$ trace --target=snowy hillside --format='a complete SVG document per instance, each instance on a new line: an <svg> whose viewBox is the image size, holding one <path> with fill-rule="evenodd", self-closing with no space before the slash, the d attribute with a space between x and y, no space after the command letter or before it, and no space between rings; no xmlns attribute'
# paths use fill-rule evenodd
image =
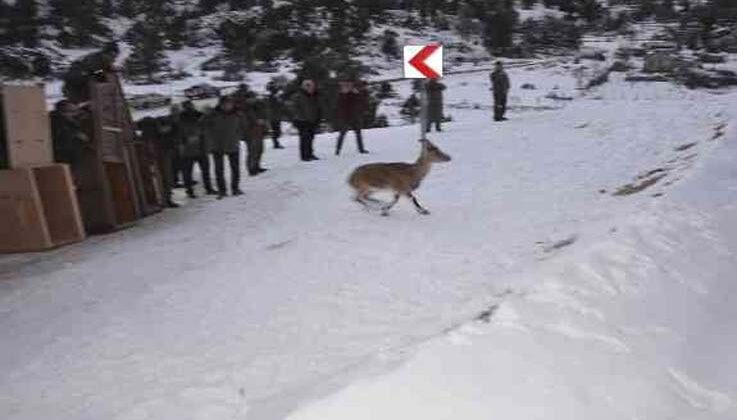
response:
<svg viewBox="0 0 737 420"><path fill-rule="evenodd" d="M403 200L387 218L362 210L352 199L345 179L357 164L374 161L413 160L418 150L416 125L366 131L368 156L355 154L350 134L345 155L332 157L334 134L321 134L316 141L321 162L298 164L296 138L286 138L287 151L268 151L264 159L270 173L243 181L244 197L221 200L176 198L185 206L148 218L137 227L44 254L0 257L0 387L0 418L12 420L63 419L311 419L488 418L490 412L507 419L734 419L737 415L737 365L733 274L737 268L737 234L732 217L736 208L734 90L691 90L669 83L631 83L614 73L609 83L580 95L566 63L544 61L531 66L511 68L510 122L491 123L487 72L447 76L446 107L454 120L429 138L454 159L433 169L417 195L433 214L421 217ZM545 98L552 89L573 96L573 101ZM519 89L522 83L535 83L535 90Z"/></svg>

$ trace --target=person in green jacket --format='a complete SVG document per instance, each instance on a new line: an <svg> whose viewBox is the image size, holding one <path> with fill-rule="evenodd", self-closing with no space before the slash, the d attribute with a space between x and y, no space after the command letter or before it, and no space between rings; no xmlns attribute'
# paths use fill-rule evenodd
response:
<svg viewBox="0 0 737 420"><path fill-rule="evenodd" d="M212 154L215 166L215 171L218 190L218 200L227 196L224 168L226 156L229 163L231 174L230 184L232 195L237 196L244 194L239 187L240 181L240 141L246 138L247 132L247 125L246 118L236 110L234 101L232 97L226 96L221 98L219 105L205 117L203 123L203 129L208 151Z"/></svg>

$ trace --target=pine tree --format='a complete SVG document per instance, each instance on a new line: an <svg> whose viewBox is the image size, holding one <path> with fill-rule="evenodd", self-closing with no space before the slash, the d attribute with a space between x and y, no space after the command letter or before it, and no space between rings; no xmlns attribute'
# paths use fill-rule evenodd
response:
<svg viewBox="0 0 737 420"><path fill-rule="evenodd" d="M474 7L469 1L464 1L462 5L459 7L457 24L456 25L456 29L463 39L467 39L473 34L478 32L477 15L476 9Z"/></svg>
<svg viewBox="0 0 737 420"><path fill-rule="evenodd" d="M51 7L51 22L58 31L58 39L63 46L68 47L90 46L95 44L94 36L109 36L109 30L100 20L101 15L99 3L95 0L50 0L49 4Z"/></svg>
<svg viewBox="0 0 737 420"><path fill-rule="evenodd" d="M521 3L522 8L526 10L529 10L533 8L537 2L537 0L522 0Z"/></svg>
<svg viewBox="0 0 737 420"><path fill-rule="evenodd" d="M402 115L403 119L408 122L414 124L417 120L420 114L420 102L416 95L413 93L403 104L400 110L400 115Z"/></svg>
<svg viewBox="0 0 737 420"><path fill-rule="evenodd" d="M487 3L491 3L492 8L483 16L484 31L483 32L484 44L489 51L496 54L502 53L512 46L513 34L518 22L518 14L515 9L513 0L487 0Z"/></svg>
<svg viewBox="0 0 737 420"><path fill-rule="evenodd" d="M137 4L136 0L118 0L115 6L116 13L121 16L129 18L135 17L137 10Z"/></svg>
<svg viewBox="0 0 737 420"><path fill-rule="evenodd" d="M156 74L162 71L168 70L168 61L164 52L164 42L162 34L157 26L146 22L137 22L131 30L132 35L129 39L133 47L133 51L126 61L125 65L126 75L136 78L144 75L147 81L152 82L156 81Z"/></svg>
<svg viewBox="0 0 737 420"><path fill-rule="evenodd" d="M598 0L578 0L575 4L576 11L579 16L589 22L593 22L597 20L603 16L604 9Z"/></svg>
<svg viewBox="0 0 737 420"><path fill-rule="evenodd" d="M385 30L382 36L382 40L381 49L382 53L391 58L399 58L400 54L399 46L397 40L397 33L393 31L389 30Z"/></svg>
<svg viewBox="0 0 737 420"><path fill-rule="evenodd" d="M166 36L169 48L176 50L180 49L187 43L187 20L185 16L176 14L166 26Z"/></svg>
<svg viewBox="0 0 737 420"><path fill-rule="evenodd" d="M21 44L26 47L32 48L38 45L39 28L40 22L38 14L38 6L36 0L18 0L13 4L8 4L3 2L0 6L0 14L4 18L1 20L4 31L0 31L0 45L5 44Z"/></svg>
<svg viewBox="0 0 737 420"><path fill-rule="evenodd" d="M101 0L100 5L100 12L103 17L110 18L114 17L115 13L115 8L114 1L112 0Z"/></svg>

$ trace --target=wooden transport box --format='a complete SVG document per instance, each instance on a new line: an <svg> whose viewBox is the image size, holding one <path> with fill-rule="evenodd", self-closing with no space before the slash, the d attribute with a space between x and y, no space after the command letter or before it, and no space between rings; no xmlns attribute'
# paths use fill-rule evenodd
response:
<svg viewBox="0 0 737 420"><path fill-rule="evenodd" d="M83 240L85 235L71 175L68 166L64 164L53 164L51 165L0 170L0 252L40 251Z"/></svg>
<svg viewBox="0 0 737 420"><path fill-rule="evenodd" d="M49 117L46 107L45 95L43 86L33 85L2 85L0 89L0 117L2 121L0 125L0 147L2 151L0 155L0 169L15 168L27 166L47 165L53 163L53 150L51 140Z"/></svg>

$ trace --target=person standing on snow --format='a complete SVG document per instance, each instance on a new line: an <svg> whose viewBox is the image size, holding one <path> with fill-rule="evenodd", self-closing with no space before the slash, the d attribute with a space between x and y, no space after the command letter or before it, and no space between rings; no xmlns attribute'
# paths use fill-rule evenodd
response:
<svg viewBox="0 0 737 420"><path fill-rule="evenodd" d="M497 61L494 70L490 75L490 80L491 80L494 99L494 121L503 121L508 119L503 115L505 115L507 104L507 97L510 86L510 81L501 61Z"/></svg>
<svg viewBox="0 0 737 420"><path fill-rule="evenodd" d="M280 144L279 139L282 133L281 126L281 122L283 117L284 105L281 97L280 96L280 89L278 85L271 80L267 85L267 89L269 93L267 98L266 105L270 131L274 149L283 149L284 147Z"/></svg>
<svg viewBox="0 0 737 420"><path fill-rule="evenodd" d="M247 123L247 131L246 142L248 152L246 166L250 176L256 176L268 170L261 166L261 161L264 149L264 139L268 132L268 128L266 118L266 107L264 101L256 97L246 103L246 109L242 110Z"/></svg>
<svg viewBox="0 0 737 420"><path fill-rule="evenodd" d="M230 184L232 196L238 196L243 194L239 186L240 182L240 141L246 138L247 133L246 118L236 110L233 98L226 96L221 98L218 106L209 113L203 120L203 128L208 149L214 158L216 178L218 189L218 200L227 196L224 165L226 157L229 163L231 174Z"/></svg>
<svg viewBox="0 0 737 420"><path fill-rule="evenodd" d="M207 195L215 195L216 193L212 186L210 171L209 157L207 153L201 127L202 113L197 110L191 101L187 101L182 104L183 109L179 117L180 153L182 164L183 177L187 194L191 198L196 198L193 187L194 183L192 174L195 163L198 164L205 190Z"/></svg>
<svg viewBox="0 0 737 420"><path fill-rule="evenodd" d="M320 96L315 81L311 79L306 79L302 81L300 89L292 96L292 120L299 133L300 151L300 156L302 161L310 161L319 160L314 153L314 138L322 118L322 105L320 101Z"/></svg>
<svg viewBox="0 0 737 420"><path fill-rule="evenodd" d="M363 116L366 110L368 100L364 97L369 93L361 93L355 86L353 81L347 80L339 82L339 91L337 100L335 120L339 132L335 152L336 156L340 154L342 148L343 142L348 130L352 130L355 134L359 153L363 154L368 153L364 147L361 130L363 123Z"/></svg>
<svg viewBox="0 0 737 420"><path fill-rule="evenodd" d="M443 107L443 92L447 87L433 78L426 83L427 103L428 108L427 111L427 123L426 132L430 132L432 124L434 123L436 131L441 131L441 124L444 116Z"/></svg>

